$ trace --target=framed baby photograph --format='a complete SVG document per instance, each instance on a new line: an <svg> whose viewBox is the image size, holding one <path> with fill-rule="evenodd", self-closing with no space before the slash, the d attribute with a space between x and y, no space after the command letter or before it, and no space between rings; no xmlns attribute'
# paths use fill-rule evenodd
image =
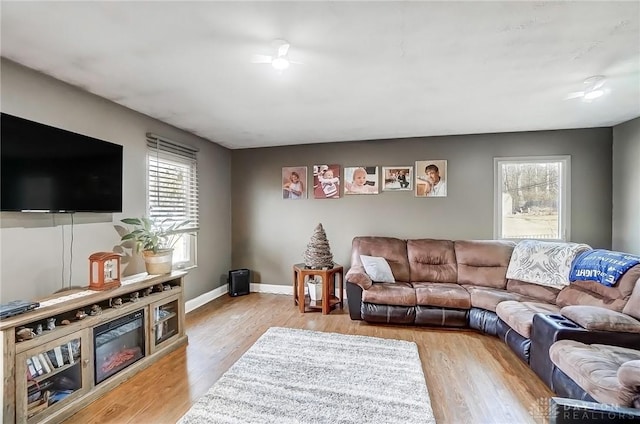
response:
<svg viewBox="0 0 640 424"><path fill-rule="evenodd" d="M283 199L293 200L306 199L307 197L307 166L295 166L291 167L282 167L282 193Z"/></svg>
<svg viewBox="0 0 640 424"><path fill-rule="evenodd" d="M379 194L378 177L378 166L352 166L344 169L344 195L361 194Z"/></svg>
<svg viewBox="0 0 640 424"><path fill-rule="evenodd" d="M422 161L416 161L415 172L415 196L420 197L447 197L447 160L424 160Z"/></svg>
<svg viewBox="0 0 640 424"><path fill-rule="evenodd" d="M405 166L386 166L382 167L382 191L412 191L413 187L413 166L409 165Z"/></svg>
<svg viewBox="0 0 640 424"><path fill-rule="evenodd" d="M340 198L340 173L341 169L340 165L332 165L313 165L313 191L315 199L321 199Z"/></svg>

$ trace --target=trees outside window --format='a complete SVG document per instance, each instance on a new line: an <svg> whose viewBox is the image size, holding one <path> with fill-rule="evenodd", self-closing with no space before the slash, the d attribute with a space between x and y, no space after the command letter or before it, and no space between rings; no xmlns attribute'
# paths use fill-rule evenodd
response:
<svg viewBox="0 0 640 424"><path fill-rule="evenodd" d="M494 158L495 205L494 210L494 237L500 239L528 239L569 240L569 194L570 156L552 156L549 157Z"/></svg>

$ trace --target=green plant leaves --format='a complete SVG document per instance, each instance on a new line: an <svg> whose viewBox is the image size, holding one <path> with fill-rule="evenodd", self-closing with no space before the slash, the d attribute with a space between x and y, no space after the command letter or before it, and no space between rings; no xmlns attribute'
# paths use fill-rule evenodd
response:
<svg viewBox="0 0 640 424"><path fill-rule="evenodd" d="M184 227L192 221L188 220L176 222L169 219L165 219L158 223L146 217L140 218L125 218L120 221L136 228L121 237L121 241L134 241L136 246L136 252L143 250L150 250L156 253L161 249L173 248L175 244L183 234L179 229Z"/></svg>

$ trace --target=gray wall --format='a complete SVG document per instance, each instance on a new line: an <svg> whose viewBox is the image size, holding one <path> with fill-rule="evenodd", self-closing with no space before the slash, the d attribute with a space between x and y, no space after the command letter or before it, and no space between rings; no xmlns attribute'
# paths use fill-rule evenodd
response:
<svg viewBox="0 0 640 424"><path fill-rule="evenodd" d="M29 69L2 58L1 67L1 111L72 131L124 145L123 194L123 213L109 214L75 214L73 233L73 264L70 270L71 227L69 214L53 214L2 213L0 235L0 301L40 298L69 285L69 277L71 272L71 285L86 286L89 282L89 265L88 258L91 253L116 249L120 243L116 227L122 217L144 216L146 207L146 150L145 133L150 132L199 148L200 215L199 252L199 266L191 271L186 279L186 298L190 299L218 287L224 280L231 263L231 199L230 195L231 155L228 149ZM123 274L128 275L144 271L144 266L138 255L123 259L126 264Z"/></svg>
<svg viewBox="0 0 640 424"><path fill-rule="evenodd" d="M268 284L291 285L293 264L301 262L303 253L317 223L321 222L326 230L335 261L344 265L349 265L351 239L357 235L377 235L404 238L487 239L493 238L493 158L500 156L545 155L571 155L571 240L603 248L611 248L611 182L612 130L608 128L421 138L236 150L232 150L232 201L233 267L250 267L254 272L254 281ZM415 160L448 159L448 198L415 198L411 192L382 192L378 195L343 197L339 199L282 200L281 191L281 167L304 165L309 167L308 187L312 180L311 165L333 163L345 166L368 165L413 165Z"/></svg>
<svg viewBox="0 0 640 424"><path fill-rule="evenodd" d="M613 236L612 245L614 249L640 255L640 118L613 127L613 161L615 165L613 169Z"/></svg>

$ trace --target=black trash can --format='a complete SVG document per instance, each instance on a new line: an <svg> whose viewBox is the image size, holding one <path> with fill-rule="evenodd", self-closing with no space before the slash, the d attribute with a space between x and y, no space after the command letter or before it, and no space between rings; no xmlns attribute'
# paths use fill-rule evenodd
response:
<svg viewBox="0 0 640 424"><path fill-rule="evenodd" d="M228 280L228 292L230 296L234 297L242 295L246 295L250 293L251 273L249 269L238 269L229 271Z"/></svg>

